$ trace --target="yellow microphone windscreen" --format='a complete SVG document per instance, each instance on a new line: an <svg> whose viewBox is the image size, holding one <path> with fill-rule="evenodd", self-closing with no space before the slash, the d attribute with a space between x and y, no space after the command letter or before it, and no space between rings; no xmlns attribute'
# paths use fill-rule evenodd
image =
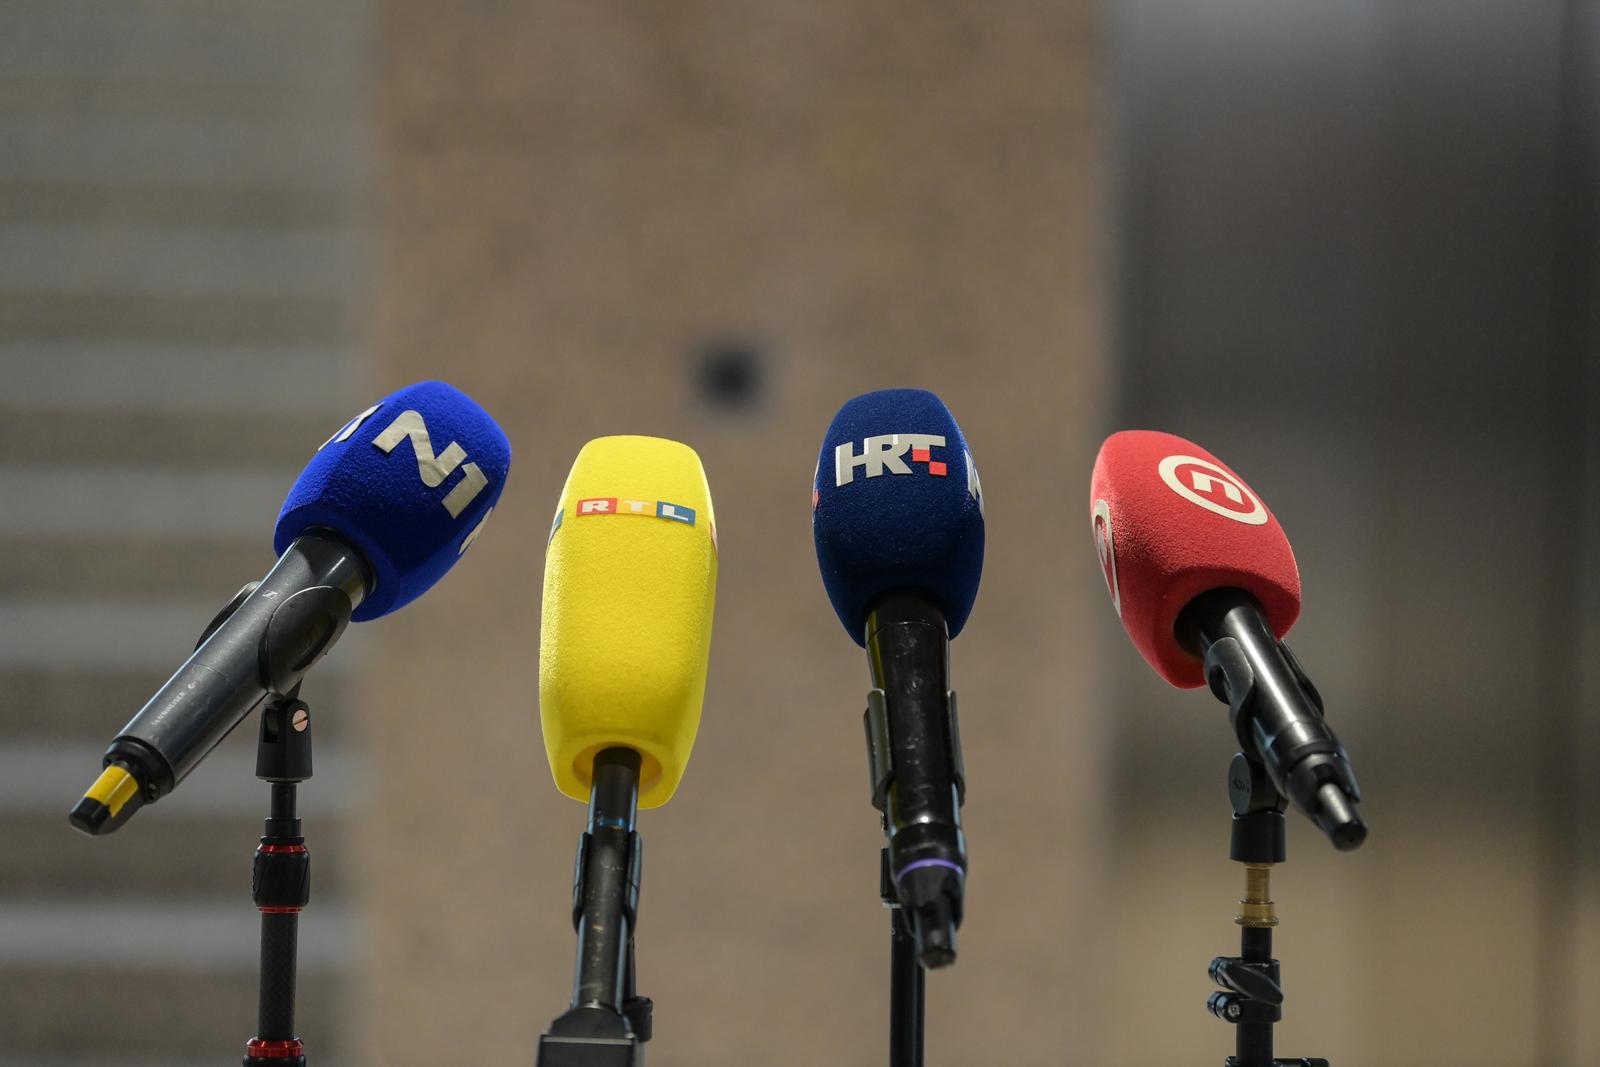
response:
<svg viewBox="0 0 1600 1067"><path fill-rule="evenodd" d="M699 456L683 443L643 436L612 436L592 440L581 449L567 480L550 531L544 573L540 651L540 714L547 752L557 786L568 796L588 801L595 754L611 746L626 746L641 752L640 808L658 807L673 796L691 752L699 724L707 672L717 572L717 547L711 498Z"/></svg>

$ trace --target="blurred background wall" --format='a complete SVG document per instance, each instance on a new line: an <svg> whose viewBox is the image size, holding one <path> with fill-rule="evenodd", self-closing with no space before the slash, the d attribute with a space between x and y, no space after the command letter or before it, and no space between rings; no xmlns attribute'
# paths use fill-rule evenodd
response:
<svg viewBox="0 0 1600 1067"><path fill-rule="evenodd" d="M1276 943L1289 993L1279 1048L1343 1063L1600 1064L1597 846L1596 641L1597 454L1596 243L1596 6L1545 0L1499 5L1359 1L1325 6L1124 0L1107 6L1117 115L1114 183L1118 261L1115 366L1120 423L1162 426L1210 444L1264 495L1296 545L1307 601L1292 642L1319 685L1366 791L1373 836L1359 854L1337 855L1296 819L1287 864L1274 882L1283 924ZM1205 698L1159 689L1118 646L1115 843L1143 877L1123 899L1116 985L1131 992L1121 1019L1161 1018L1139 1043L1162 1057L1184 1057L1208 1038L1193 969L1170 964L1211 955L1239 879L1224 864L1220 800L1229 739Z"/></svg>
<svg viewBox="0 0 1600 1067"><path fill-rule="evenodd" d="M135 832L91 841L65 827L62 799L92 780L100 749L175 667L223 602L271 563L270 529L278 503L311 449L366 402L373 376L360 366L358 298L366 281L358 209L368 153L365 87L370 10L356 3L0 2L0 506L0 817L7 852L0 874L0 1063L171 1067L234 1060L254 1027L257 932L249 899L249 854L261 829L266 787L253 778L255 721L246 724ZM357 917L347 906L346 813L358 783L347 683L361 662L361 628L306 688L319 708L318 774L307 798L317 851L316 906L305 918L302 965L304 1027L331 1062L353 1062L344 1024Z"/></svg>
<svg viewBox="0 0 1600 1067"><path fill-rule="evenodd" d="M1043 1061L1092 1019L1087 1004L1062 998L1092 931L1086 920L1102 835L1104 719L1072 714L1080 693L1095 699L1095 568L1037 565L1061 557L1059 514L1076 514L1104 388L1096 41L1090 10L1079 5L925 7L840 1L803 4L388 4L378 12L373 353L395 381L443 371L489 402L518 445L510 487L472 566L383 631L369 697L398 715L360 723L381 774L439 786L405 790L369 813L367 912L376 926L361 992L360 1044L384 1063L436 1063L469 1034L479 1062L519 1061L570 994L573 935L565 911L583 809L546 786L533 698L540 562L551 510L580 444L600 434L635 431L689 440L702 455L716 502L721 564L711 678L691 777L669 807L646 814L639 986L658 1002L652 1064L863 1063L882 1058L887 920L876 898L878 827L864 787L864 656L834 619L815 571L808 498L821 435L839 403L865 390L904 383L937 389L955 409L981 464L996 552L981 593L985 623L953 647L973 790L968 822L975 871L960 967L929 980L936 1002L972 1006L935 1015L929 1037L957 1062L988 1061L999 1033L1010 1056ZM750 385L709 390L708 366L737 367L745 349ZM446 859L420 874L412 855L420 832Z"/></svg>
<svg viewBox="0 0 1600 1067"><path fill-rule="evenodd" d="M930 1064L1220 1062L1232 1033L1203 1012L1207 961L1236 947L1222 771L1232 751L1222 705L1163 687L1117 632L1082 521L1093 449L1111 428L1154 425L1195 438L1241 470L1281 518L1300 556L1308 607L1294 639L1361 774L1374 836L1360 853L1339 856L1292 815L1289 862L1275 878L1288 1001L1279 1050L1349 1064L1600 1064L1600 817L1600 579L1596 214L1599 22L1592 3L1275 5L1256 0L950 3L240 3L235 0L9 3L0 6L0 732L0 1022L12 1064L198 1064L236 1055L254 1022L255 928L246 873L266 789L250 777L252 720L179 791L114 838L78 839L62 817L114 730L164 678L220 603L270 563L268 525L295 470L344 417L407 380L445 376L479 397L510 431L517 454L503 505L457 573L408 611L351 632L306 689L318 716L317 775L301 793L317 872L302 943L302 1029L317 1065L523 1062L568 995L573 942L565 907L582 808L548 788L535 708L539 577L549 512L577 448L605 432L659 433L696 446L717 499L722 566L710 684L696 757L673 804L646 814L640 987L658 1003L651 1064L881 1063L887 957L859 721L867 672L814 577L805 491L826 419L851 394L892 384L935 388L963 422L984 475L991 549L976 613L953 651L964 719L973 874L959 965L930 978Z"/></svg>

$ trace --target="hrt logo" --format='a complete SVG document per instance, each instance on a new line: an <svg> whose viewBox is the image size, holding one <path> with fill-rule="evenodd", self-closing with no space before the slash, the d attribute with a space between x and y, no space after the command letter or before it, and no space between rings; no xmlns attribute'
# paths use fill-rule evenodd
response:
<svg viewBox="0 0 1600 1067"><path fill-rule="evenodd" d="M457 518L488 485L489 480L478 465L467 460L467 452L452 440L440 454L435 454L424 417L416 409L402 412L372 440L372 445L388 455L403 441L410 440L416 458L420 480L429 488L438 488L459 466L463 477L440 501L452 518ZM381 407L381 403L368 408L350 421L323 446L348 440L365 421ZM459 547L458 554L463 553L477 539L493 510L491 507Z"/></svg>
<svg viewBox="0 0 1600 1067"><path fill-rule="evenodd" d="M855 454L852 442L841 443L835 450L836 487L852 483L856 467L863 467L867 478L880 477L886 470L896 475L908 475L914 473L903 457L909 452L911 461L925 464L930 475L942 477L947 475L947 464L932 458L931 448L945 446L945 439L942 435L920 434L888 434L864 438L862 453Z"/></svg>
<svg viewBox="0 0 1600 1067"><path fill-rule="evenodd" d="M930 475L941 478L948 475L948 463L933 458L932 449L945 447L943 435L921 434L888 434L864 438L861 454L856 454L852 443L846 442L835 447L835 485L840 487L853 482L856 468L864 468L866 478L876 478L887 472L896 475L908 475L916 473L906 459L908 452L910 463L925 464ZM963 450L967 492L977 503L982 515L984 503L980 479L970 452ZM814 477L813 510L820 501Z"/></svg>
<svg viewBox="0 0 1600 1067"><path fill-rule="evenodd" d="M1095 545L1104 578L1118 616L1121 617L1120 591L1117 573L1110 505L1105 499L1095 499L1092 508L1092 526Z"/></svg>
<svg viewBox="0 0 1600 1067"><path fill-rule="evenodd" d="M1264 525L1268 519L1268 514L1262 502L1242 482L1216 464L1191 456L1173 455L1162 460L1157 468L1160 476L1167 486L1184 499L1212 512L1248 525Z"/></svg>

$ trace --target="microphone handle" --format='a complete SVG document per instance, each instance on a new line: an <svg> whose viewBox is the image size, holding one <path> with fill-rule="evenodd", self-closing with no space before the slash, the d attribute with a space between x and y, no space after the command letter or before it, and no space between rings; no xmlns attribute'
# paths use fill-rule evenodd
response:
<svg viewBox="0 0 1600 1067"><path fill-rule="evenodd" d="M928 595L908 590L884 594L873 605L866 622L866 643L873 686L872 702L881 701L882 730L887 736L873 740L874 749L887 748L886 781L874 772L875 801L884 813L891 877L914 932L923 964L934 967L948 965L955 957L955 932L961 921L967 860L959 813L964 795L964 779L949 671L947 624L942 609ZM875 712L869 709L869 733Z"/></svg>
<svg viewBox="0 0 1600 1067"><path fill-rule="evenodd" d="M638 751L620 746L602 750L594 759L588 827L580 842L574 897L578 946L572 1008L599 1007L621 1015L625 1008L628 951L635 921L641 872L642 844L635 829L641 759Z"/></svg>
<svg viewBox="0 0 1600 1067"><path fill-rule="evenodd" d="M208 635L190 657L118 734L106 752L105 763L124 765L138 782L144 802L152 802L169 792L270 693L286 694L295 687L318 658L336 641L370 588L370 572L359 554L341 538L320 529L298 536L264 578Z"/></svg>
<svg viewBox="0 0 1600 1067"><path fill-rule="evenodd" d="M1235 731L1244 750L1264 765L1275 787L1332 839L1340 850L1354 849L1366 838L1366 827L1356 808L1361 796L1346 751L1324 717L1321 698L1286 644L1279 640L1268 625L1258 602L1244 590L1229 588L1203 593L1183 609L1176 628L1180 639L1204 658L1214 694L1230 705Z"/></svg>

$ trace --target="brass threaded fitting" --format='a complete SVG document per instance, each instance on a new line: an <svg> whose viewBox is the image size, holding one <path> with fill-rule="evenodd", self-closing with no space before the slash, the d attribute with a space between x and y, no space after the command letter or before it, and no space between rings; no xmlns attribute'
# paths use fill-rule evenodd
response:
<svg viewBox="0 0 1600 1067"><path fill-rule="evenodd" d="M1252 928L1275 928L1279 923L1270 892L1270 864L1245 864L1246 880L1246 894L1239 902L1240 910L1234 918L1237 925Z"/></svg>

